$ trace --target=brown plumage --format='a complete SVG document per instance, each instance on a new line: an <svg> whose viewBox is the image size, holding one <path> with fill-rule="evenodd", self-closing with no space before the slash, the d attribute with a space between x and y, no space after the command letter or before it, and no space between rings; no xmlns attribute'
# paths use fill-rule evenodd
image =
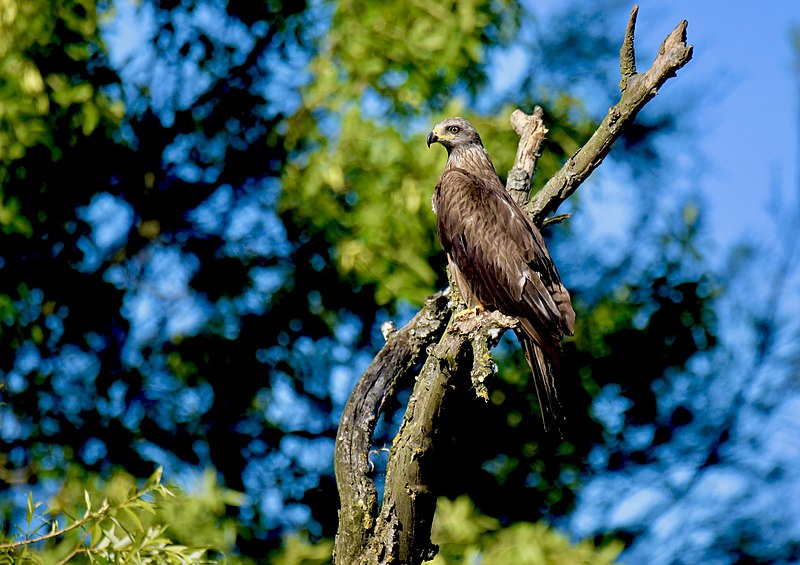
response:
<svg viewBox="0 0 800 565"><path fill-rule="evenodd" d="M448 160L436 186L433 201L438 218L438 237L447 254L452 276L468 306L479 306L519 318L517 335L531 369L545 425L550 417L558 423L561 413L554 375L558 370L561 354L561 340L565 334L572 336L575 316L568 292L562 284L539 230L508 194L500 180L476 130L467 120L457 117L447 119L436 125L427 138L428 145L438 142L448 150Z"/></svg>

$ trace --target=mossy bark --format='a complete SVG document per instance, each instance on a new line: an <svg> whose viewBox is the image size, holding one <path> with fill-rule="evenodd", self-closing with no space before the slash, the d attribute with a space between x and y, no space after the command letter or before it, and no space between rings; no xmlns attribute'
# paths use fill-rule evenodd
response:
<svg viewBox="0 0 800 565"><path fill-rule="evenodd" d="M417 565L434 557L436 550L430 539L437 489L434 470L443 463L436 460L436 446L450 394L454 387L474 386L479 393L492 365L488 353L505 330L514 327L516 321L497 312L451 316L459 298L440 291L429 299L420 312L404 327L388 336L387 342L360 379L346 405L336 439L335 469L341 504L334 558L336 565ZM564 218L546 218L564 202L602 161L617 138L664 83L691 59L692 47L686 44L686 21L681 22L665 40L652 66L644 73L636 73L633 39L638 6L633 6L620 55L622 98L609 112L589 141L575 153L534 198L528 201L530 183L546 132L540 107L530 117L517 110L512 116L512 125L521 137L515 164L508 176L507 188L540 227ZM400 389L409 386L414 369L424 362L390 453L383 499L379 507L376 487L371 477L369 456L374 428L384 404Z"/></svg>

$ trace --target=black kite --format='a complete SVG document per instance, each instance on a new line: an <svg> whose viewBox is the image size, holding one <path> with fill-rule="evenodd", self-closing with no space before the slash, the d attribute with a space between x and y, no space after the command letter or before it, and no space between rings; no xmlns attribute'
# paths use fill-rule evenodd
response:
<svg viewBox="0 0 800 565"><path fill-rule="evenodd" d="M438 123L427 137L428 146L437 141L448 150L448 160L436 186L433 202L438 218L438 236L448 258L451 275L468 306L496 310L519 319L518 337L533 375L542 415L546 425L548 413L558 422L560 406L554 376L559 367L562 337L573 333L575 316L568 292L563 285L538 229L506 191L500 180L476 130L467 120L455 116Z"/></svg>

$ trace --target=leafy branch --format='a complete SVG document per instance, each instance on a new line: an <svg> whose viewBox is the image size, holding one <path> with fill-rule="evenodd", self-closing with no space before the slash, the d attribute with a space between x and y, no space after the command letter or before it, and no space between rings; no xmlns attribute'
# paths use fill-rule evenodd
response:
<svg viewBox="0 0 800 565"><path fill-rule="evenodd" d="M90 563L98 559L106 562L123 563L161 563L168 564L203 563L206 549L189 547L173 543L165 534L167 525L146 525L140 517L142 513L155 515L157 501L176 496L161 483L160 467L141 488L135 490L119 502L112 504L107 498L94 510L89 490L84 490L85 512L80 518L74 518L71 524L59 528L57 519L49 520L43 515L49 511L39 512L43 504L34 502L31 494L28 498L26 521L29 528L23 539L8 541L0 544L0 563L41 563L45 562L38 554L31 551L32 546L45 546L59 539L64 539L50 552L58 554L47 560L61 565L70 562L77 556L83 554ZM39 531L49 524L51 530L47 533L38 535ZM34 520L40 520L42 524L31 530Z"/></svg>

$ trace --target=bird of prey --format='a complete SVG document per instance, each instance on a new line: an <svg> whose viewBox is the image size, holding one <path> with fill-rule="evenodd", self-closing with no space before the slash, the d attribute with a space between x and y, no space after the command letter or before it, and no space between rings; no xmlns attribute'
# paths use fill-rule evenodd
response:
<svg viewBox="0 0 800 565"><path fill-rule="evenodd" d="M448 150L448 159L435 188L433 203L438 219L438 236L447 255L451 275L468 307L495 310L518 319L517 335L532 373L545 427L549 417L558 422L561 415L554 374L558 371L561 354L561 340L565 334L572 335L575 317L568 292L562 284L539 230L505 190L475 128L466 119L455 117L439 122L427 136L427 144L440 143Z"/></svg>

